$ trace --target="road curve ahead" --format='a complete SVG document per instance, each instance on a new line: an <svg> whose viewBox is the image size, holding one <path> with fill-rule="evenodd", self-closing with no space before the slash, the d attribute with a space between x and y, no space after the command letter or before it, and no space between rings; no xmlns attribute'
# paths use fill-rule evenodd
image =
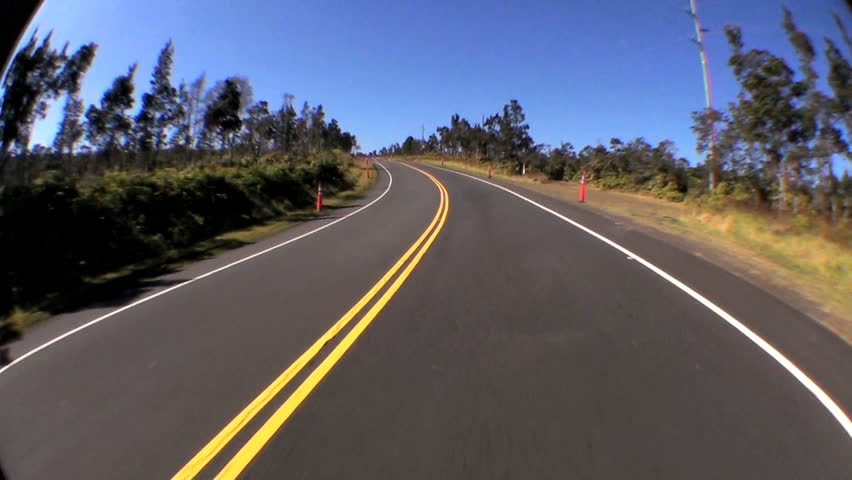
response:
<svg viewBox="0 0 852 480"><path fill-rule="evenodd" d="M132 302L155 295L60 340L0 372L0 464L8 480L59 478L114 479L432 478L852 479L852 441L846 412L852 412L852 348L767 293L698 258L582 208L510 187L524 198L478 180L433 167L388 162L371 197L258 244L236 250L152 282L147 291L51 320L27 335L12 351L18 355Z"/></svg>

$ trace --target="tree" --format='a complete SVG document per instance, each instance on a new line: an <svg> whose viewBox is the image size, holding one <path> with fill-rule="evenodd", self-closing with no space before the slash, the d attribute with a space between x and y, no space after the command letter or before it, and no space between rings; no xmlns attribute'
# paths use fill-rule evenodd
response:
<svg viewBox="0 0 852 480"><path fill-rule="evenodd" d="M833 93L833 97L828 102L830 113L843 120L847 133L852 132L852 67L849 62L838 48L829 38L825 38L825 55L829 68L827 77L828 83Z"/></svg>
<svg viewBox="0 0 852 480"><path fill-rule="evenodd" d="M314 151L320 151L323 147L323 134L326 128L325 119L325 115L322 104L309 111L309 118L308 122L309 128L308 132L310 148Z"/></svg>
<svg viewBox="0 0 852 480"><path fill-rule="evenodd" d="M127 145L132 130L133 124L128 112L134 106L134 77L137 66L134 62L128 69L127 73L114 79L112 85L104 94L100 102L100 107L91 104L86 113L86 131L87 137L92 146L106 154L106 158L110 159L121 147L122 143Z"/></svg>
<svg viewBox="0 0 852 480"><path fill-rule="evenodd" d="M47 101L56 98L60 92L60 82L57 74L67 58L66 47L60 52L51 47L52 31L42 41L41 45L37 46L37 33L33 34L28 43L17 53L3 82L4 93L0 115L0 172L4 169L13 144L23 153L27 150L33 123L39 118L44 118L48 106Z"/></svg>
<svg viewBox="0 0 852 480"><path fill-rule="evenodd" d="M408 136L403 143L401 149L401 155L414 155L420 153L418 144L416 140L412 136Z"/></svg>
<svg viewBox="0 0 852 480"><path fill-rule="evenodd" d="M188 87L183 81L179 86L177 107L175 111L175 132L172 138L171 143L173 148L179 147L188 152L192 149L196 141L201 135L203 131L203 116L201 112L205 79L205 74L201 73Z"/></svg>
<svg viewBox="0 0 852 480"><path fill-rule="evenodd" d="M66 92L66 101L63 111L63 117L54 140L54 148L60 155L66 152L69 156L73 155L75 146L81 139L84 133L84 128L80 121L83 113L84 105L79 96L82 79L90 67L96 54L97 46L94 42L83 46L69 58L59 76L59 88Z"/></svg>
<svg viewBox="0 0 852 480"><path fill-rule="evenodd" d="M356 147L356 138L348 132L342 131L338 122L336 119L332 119L326 126L323 136L323 143L326 148L333 149L337 149L349 153Z"/></svg>
<svg viewBox="0 0 852 480"><path fill-rule="evenodd" d="M275 135L275 119L270 112L266 101L260 101L248 109L247 116L243 122L245 128L244 141L256 159L261 155L267 151Z"/></svg>
<svg viewBox="0 0 852 480"><path fill-rule="evenodd" d="M295 146L296 128L296 122L297 114L293 105L294 96L290 94L284 94L282 105L276 114L275 131L275 144L278 149L284 152L288 153L292 152Z"/></svg>
<svg viewBox="0 0 852 480"><path fill-rule="evenodd" d="M801 129L802 112L796 104L807 91L806 86L793 80L793 72L782 59L765 50L752 49L745 53L740 28L729 25L724 28L732 53L728 63L733 69L735 77L742 87L735 109L739 110L744 120L741 133L746 140L756 142L766 156L773 175L777 176L781 199L778 206L783 210L788 210L792 207L794 177L800 172L797 164L802 156L793 146L802 141L809 131Z"/></svg>
<svg viewBox="0 0 852 480"><path fill-rule="evenodd" d="M852 136L852 69L849 62L829 38L825 38L825 55L829 68L827 80L833 94L830 98L825 99L825 115L824 126L820 129L817 145L818 152L822 158L821 167L821 201L829 216L835 221L839 218L842 208L840 198L844 196L849 199L849 191L843 189L844 183L838 181L834 174L831 160L836 155L845 155L848 159L852 159L849 143L843 136L842 130L836 126L841 123L845 129L847 137Z"/></svg>
<svg viewBox="0 0 852 480"><path fill-rule="evenodd" d="M439 146L439 142L437 137L435 134L431 134L428 138L425 145L427 152L438 152L440 147Z"/></svg>
<svg viewBox="0 0 852 480"><path fill-rule="evenodd" d="M138 150L147 156L148 152L153 152L151 159L151 166L155 166L158 153L163 148L168 137L168 130L173 127L180 114L177 101L178 97L178 92L171 82L171 75L173 63L174 51L173 43L170 39L160 53L152 75L150 91L144 94L142 98L142 106L135 119Z"/></svg>
<svg viewBox="0 0 852 480"><path fill-rule="evenodd" d="M240 116L241 94L239 83L231 79L226 79L218 96L213 103L208 105L205 115L204 122L206 132L215 133L219 135L221 139L221 148L228 147L231 151L231 156L233 159L233 136L242 126L242 120Z"/></svg>
<svg viewBox="0 0 852 480"><path fill-rule="evenodd" d="M442 154L446 154L450 147L451 140L450 137L449 128L445 126L441 126L436 129L436 133L440 136L439 145L439 149Z"/></svg>
<svg viewBox="0 0 852 480"><path fill-rule="evenodd" d="M308 102L306 100L303 104L300 114L295 120L294 133L294 137L295 151L301 153L308 152L310 149L310 131L311 109Z"/></svg>
<svg viewBox="0 0 852 480"><path fill-rule="evenodd" d="M723 113L713 108L709 108L700 111L692 113L693 125L691 128L696 137L696 152L700 154L705 154L706 159L705 163L709 171L709 188L712 192L718 186L720 171L724 162L717 139L720 128L719 125L724 122L725 118Z"/></svg>
<svg viewBox="0 0 852 480"><path fill-rule="evenodd" d="M838 28L845 43L851 54L852 54L852 41L847 30L845 26L836 12L832 12L832 16L835 23Z"/></svg>
<svg viewBox="0 0 852 480"><path fill-rule="evenodd" d="M523 154L529 152L533 145L533 141L528 132L529 126L524 123L526 119L522 108L516 99L512 99L509 104L504 105L501 117L498 122L499 129L498 138L499 150L501 158L514 165L516 169L520 169L520 159Z"/></svg>
<svg viewBox="0 0 852 480"><path fill-rule="evenodd" d="M217 101L225 88L227 82L234 84L239 94L239 101L238 114L242 115L249 106L253 104L253 89L248 78L241 76L235 75L229 77L224 80L217 81L205 94L204 103L208 106Z"/></svg>

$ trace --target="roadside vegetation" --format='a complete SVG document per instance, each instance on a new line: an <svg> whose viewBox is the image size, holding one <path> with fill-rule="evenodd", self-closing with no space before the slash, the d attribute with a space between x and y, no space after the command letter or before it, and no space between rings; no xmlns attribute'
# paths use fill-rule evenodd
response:
<svg viewBox="0 0 852 480"><path fill-rule="evenodd" d="M665 139L654 146L642 138L625 141L614 137L606 144L588 145L578 151L568 142L555 147L534 142L521 105L515 99L479 124L452 114L449 125L439 127L433 135L419 140L412 137L372 153L379 155L397 155L437 162L444 157L448 166L483 174L489 164L497 174L524 181L520 174L526 171L529 187L576 199L576 190L553 186L578 181L584 171L588 183L597 189L620 193L594 199L592 204L671 232L710 244L755 265L765 283L781 283L815 301L848 340L852 335L852 242L852 178L850 174L852 119L852 43L839 17L834 17L846 49L824 37L821 51L826 67L823 79L816 70L817 49L806 33L800 31L786 8L781 23L797 56L795 67L768 50L746 47L743 34L737 26L724 27L731 52L728 63L741 88L736 100L724 110L707 109L692 113L697 152L705 156L703 162L693 165L677 155L674 143Z"/></svg>
<svg viewBox="0 0 852 480"><path fill-rule="evenodd" d="M408 155L434 153L450 157L469 158L516 173L537 171L554 180L577 180L583 170L588 173L587 181L601 188L645 192L670 201L704 198L708 202L730 202L785 215L807 214L835 223L847 222L852 214L852 178L849 174L850 136L852 129L852 67L848 56L830 38L824 38L823 55L828 68L824 79L829 91L821 91L815 66L816 50L808 35L798 30L790 13L785 8L782 24L798 57L798 71L788 65L784 59L760 48L746 49L740 28L729 24L724 30L732 51L728 62L741 88L736 102L730 102L726 111L704 110L692 114L697 152L705 154L705 161L695 166L677 155L674 143L666 139L653 146L642 138L625 141L614 137L606 144L588 145L578 151L568 142L555 146L538 144L531 138L523 109L517 100L512 100L497 113L486 117L481 124L472 123L456 114L451 116L449 126L441 126L427 138L418 140L410 136L402 142L371 153L382 155ZM839 18L834 16L850 53L852 44Z"/></svg>
<svg viewBox="0 0 852 480"><path fill-rule="evenodd" d="M223 237L223 233L256 225L278 226L308 216L320 181L327 197L365 187L358 174L364 170L351 159L358 142L333 119L328 122L322 104L312 108L306 101L297 113L291 95L284 95L280 109L271 111L268 101L253 102L250 81L237 75L217 82L205 90L205 76L173 86L171 75L175 47L169 41L160 53L148 88L135 110L135 64L116 78L97 104L84 109L79 93L84 78L96 55L97 45L88 43L69 55L67 45L60 50L51 46L51 34L40 40L34 35L16 55L4 80L0 120L0 261L4 266L0 283L0 344L16 337L22 327L67 305L70 297L119 277L125 280L159 272L159 266L205 249L217 249L242 239ZM34 122L44 117L49 101L64 100L64 113L52 145L29 145Z"/></svg>

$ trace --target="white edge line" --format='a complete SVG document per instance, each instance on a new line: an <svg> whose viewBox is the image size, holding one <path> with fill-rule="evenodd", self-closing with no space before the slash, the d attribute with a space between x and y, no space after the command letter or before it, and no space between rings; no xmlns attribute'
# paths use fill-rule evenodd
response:
<svg viewBox="0 0 852 480"><path fill-rule="evenodd" d="M831 413L848 435L852 438L852 422L846 414L822 388L818 385L791 361L770 344L734 317L712 302L685 284L633 252L602 235L553 210L509 189L497 184L458 171L425 164L433 168L450 172L467 177L500 189L525 201L557 217L627 255L681 290L716 314L736 329L770 356L782 366L819 400L826 409Z"/></svg>
<svg viewBox="0 0 852 480"><path fill-rule="evenodd" d="M25 353L0 369L0 374L29 357L72 335L120 313L195 282L270 252L332 226L368 208L383 198L391 189L393 182L393 177L385 166L377 161L375 163L387 172L389 179L388 186L382 194L371 202L344 216L298 236L208 272L133 302L94 319L67 332Z"/></svg>

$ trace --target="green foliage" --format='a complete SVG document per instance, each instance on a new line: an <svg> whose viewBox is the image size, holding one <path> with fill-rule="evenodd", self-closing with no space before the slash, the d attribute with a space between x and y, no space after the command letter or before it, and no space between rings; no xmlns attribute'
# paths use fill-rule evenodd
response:
<svg viewBox="0 0 852 480"><path fill-rule="evenodd" d="M456 114L451 116L449 126L437 127L436 134L430 135L428 140L418 140L410 136L401 144L396 144L380 149L379 154L397 154L440 153L446 155L467 156L494 161L520 172L522 162L538 152L528 132L530 127L525 123L526 118L522 108L518 101L513 99L503 107L502 112L491 116L484 120L482 124L473 124Z"/></svg>
<svg viewBox="0 0 852 480"><path fill-rule="evenodd" d="M134 96L134 77L137 65L133 63L128 69L127 74L117 77L101 99L100 107L91 104L86 113L87 125L87 138L94 148L104 151L108 156L121 147L123 141L129 137L134 125L128 111L132 108L135 102Z"/></svg>
<svg viewBox="0 0 852 480"><path fill-rule="evenodd" d="M232 135L242 127L242 120L240 117L241 106L240 104L241 92L239 84L235 81L231 79L226 79L223 87L213 103L208 106L204 119L205 129L209 132L216 132L221 136L223 148L227 143L229 147L233 147L233 140Z"/></svg>
<svg viewBox="0 0 852 480"><path fill-rule="evenodd" d="M408 136L403 143L401 147L401 154L406 155L414 155L420 153L420 148L417 141L411 136Z"/></svg>
<svg viewBox="0 0 852 480"><path fill-rule="evenodd" d="M173 127L176 121L181 115L178 102L178 90L171 84L171 74L173 63L174 47L170 39L161 51L153 71L151 82L151 90L142 95L142 106L135 119L135 138L138 151L143 153L154 152L151 163L153 163L157 153L164 147L167 137L167 130Z"/></svg>
<svg viewBox="0 0 852 480"><path fill-rule="evenodd" d="M133 113L136 64L114 80L97 104L85 108L79 95L81 83L95 56L97 44L85 44L71 56L50 46L51 34L40 43L35 34L16 56L3 83L3 96L0 108L0 224L0 311L9 312L16 306L34 305L51 295L136 262L155 260L224 232L259 222L312 205L318 181L329 195L352 186L344 173L343 162L357 146L356 136L342 130L335 118L328 122L322 105L312 108L305 102L300 116L293 107L293 95L285 95L282 107L274 113L266 100L252 104L253 91L247 78L234 76L218 82L205 92L206 75L175 87L171 81L174 47L170 40L160 52L147 92L143 93L138 112ZM48 101L67 95L53 150L46 147L28 148L29 134L35 121L45 115ZM0 344L16 335L11 324L0 320ZM231 154L227 162L220 153L227 148Z"/></svg>
<svg viewBox="0 0 852 480"><path fill-rule="evenodd" d="M324 152L315 154L303 162L256 163L245 167L208 168L201 167L184 170L162 169L151 172L116 172L80 181L56 171L47 171L33 184L5 188L0 196L0 253L5 268L0 310L7 311L14 305L26 304L53 292L78 284L85 278L99 275L141 260L163 256L171 249L185 247L223 232L275 217L293 209L304 208L312 203L316 182L321 181L329 193L349 187L341 160L346 155Z"/></svg>
<svg viewBox="0 0 852 480"><path fill-rule="evenodd" d="M41 45L37 46L37 38L35 33L29 41L16 55L2 84L5 92L0 110L0 170L4 167L9 157L13 144L21 151L27 151L33 123L38 118L44 118L47 110L47 101L56 98L65 86L61 81L64 77L58 75L67 57L66 50L58 51L51 46L52 32L43 39Z"/></svg>
<svg viewBox="0 0 852 480"><path fill-rule="evenodd" d="M73 155L74 149L77 144L82 138L85 131L83 126L80 122L83 112L83 103L79 96L82 79L94 60L97 48L97 44L91 43L81 47L75 54L70 57L59 76L59 84L67 95L66 103L63 110L64 114L54 141L54 149L60 154L67 152L69 155Z"/></svg>
<svg viewBox="0 0 852 480"><path fill-rule="evenodd" d="M97 104L85 108L79 93L83 78L94 60L97 44L82 45L72 56L52 48L49 34L40 44L35 34L17 54L3 83L3 95L0 115L0 181L7 185L32 183L45 169L58 169L71 176L103 173L112 170L148 170L232 163L238 158L248 157L256 161L273 152L280 158L304 158L306 154L338 149L350 153L358 149L356 136L343 130L335 118L328 121L322 104L312 108L306 101L300 115L293 107L293 95L286 95L280 109L275 112L264 99L253 104L253 90L248 79L241 76L231 76L215 83L205 91L206 78L204 73L191 83L181 80L175 88L171 81L175 51L173 43L169 40L159 53L150 82L150 89L141 95L138 111L134 111L136 65L131 65L127 73L116 78ZM34 122L45 115L48 103L63 93L67 95L63 110L64 114L51 148L39 145L29 149L29 137ZM231 153L226 161L223 151Z"/></svg>

